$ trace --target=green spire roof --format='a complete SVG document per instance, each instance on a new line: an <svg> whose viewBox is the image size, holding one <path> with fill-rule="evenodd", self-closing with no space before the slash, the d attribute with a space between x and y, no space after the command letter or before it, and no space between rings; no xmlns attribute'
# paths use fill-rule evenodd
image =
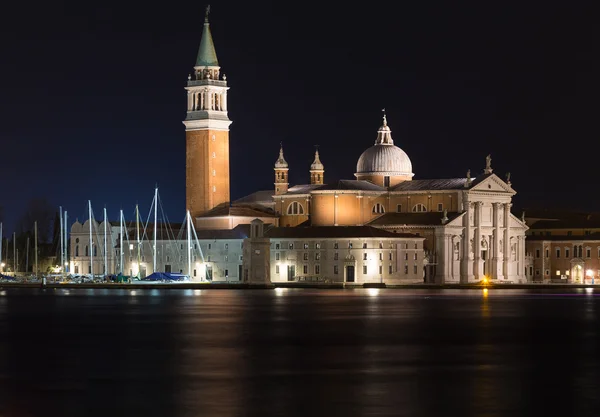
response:
<svg viewBox="0 0 600 417"><path fill-rule="evenodd" d="M196 62L196 66L219 66L213 41L210 29L208 18L209 8L207 8L205 20L198 54Z"/></svg>

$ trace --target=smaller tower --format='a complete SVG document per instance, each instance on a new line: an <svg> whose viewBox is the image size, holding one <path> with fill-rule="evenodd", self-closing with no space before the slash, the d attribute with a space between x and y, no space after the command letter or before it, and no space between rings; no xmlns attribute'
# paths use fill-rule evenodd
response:
<svg viewBox="0 0 600 417"><path fill-rule="evenodd" d="M315 152L315 158L310 168L310 184L323 184L324 178L324 167L322 163L319 158L318 147Z"/></svg>
<svg viewBox="0 0 600 417"><path fill-rule="evenodd" d="M280 150L279 157L275 163L274 172L275 170L275 195L281 195L287 193L289 184L288 181L288 173L289 169L288 164L284 158L283 149L281 144Z"/></svg>

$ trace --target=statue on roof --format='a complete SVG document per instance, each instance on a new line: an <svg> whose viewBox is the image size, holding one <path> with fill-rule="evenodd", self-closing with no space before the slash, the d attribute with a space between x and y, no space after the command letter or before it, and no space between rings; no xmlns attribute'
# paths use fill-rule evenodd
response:
<svg viewBox="0 0 600 417"><path fill-rule="evenodd" d="M511 173L509 172L507 172L506 177L506 183L510 185L511 183Z"/></svg>
<svg viewBox="0 0 600 417"><path fill-rule="evenodd" d="M491 174L493 170L492 171L491 164L491 154L488 154L486 157L486 161L485 174Z"/></svg>

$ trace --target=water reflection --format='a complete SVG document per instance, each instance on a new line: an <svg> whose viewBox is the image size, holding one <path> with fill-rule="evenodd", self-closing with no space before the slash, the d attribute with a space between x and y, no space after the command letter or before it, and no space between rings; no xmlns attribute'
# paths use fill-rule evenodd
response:
<svg viewBox="0 0 600 417"><path fill-rule="evenodd" d="M596 394L599 381L597 304L600 298L588 291L547 292L504 290L421 290L409 291L385 289L336 290L165 290L150 289L102 291L70 290L69 298L61 288L55 291L9 290L0 298L0 416L56 415L71 416L98 415L191 416L314 416L319 415L368 416L447 416L538 415L542 414L591 415L600 406ZM548 401L548 384L562 386L560 401Z"/></svg>

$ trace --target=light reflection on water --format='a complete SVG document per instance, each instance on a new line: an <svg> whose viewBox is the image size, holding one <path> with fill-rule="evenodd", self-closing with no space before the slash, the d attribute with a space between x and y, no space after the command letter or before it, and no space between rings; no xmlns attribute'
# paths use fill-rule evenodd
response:
<svg viewBox="0 0 600 417"><path fill-rule="evenodd" d="M383 289L327 290L281 288L273 290L182 289L174 290L6 290L0 301L0 415L83 415L92 408L100 415L190 416L318 416L415 416L539 414L587 415L600 406L597 396L600 378L596 305L600 300L593 291L463 290L397 290ZM548 383L552 381L562 382L561 402L548 401Z"/></svg>

